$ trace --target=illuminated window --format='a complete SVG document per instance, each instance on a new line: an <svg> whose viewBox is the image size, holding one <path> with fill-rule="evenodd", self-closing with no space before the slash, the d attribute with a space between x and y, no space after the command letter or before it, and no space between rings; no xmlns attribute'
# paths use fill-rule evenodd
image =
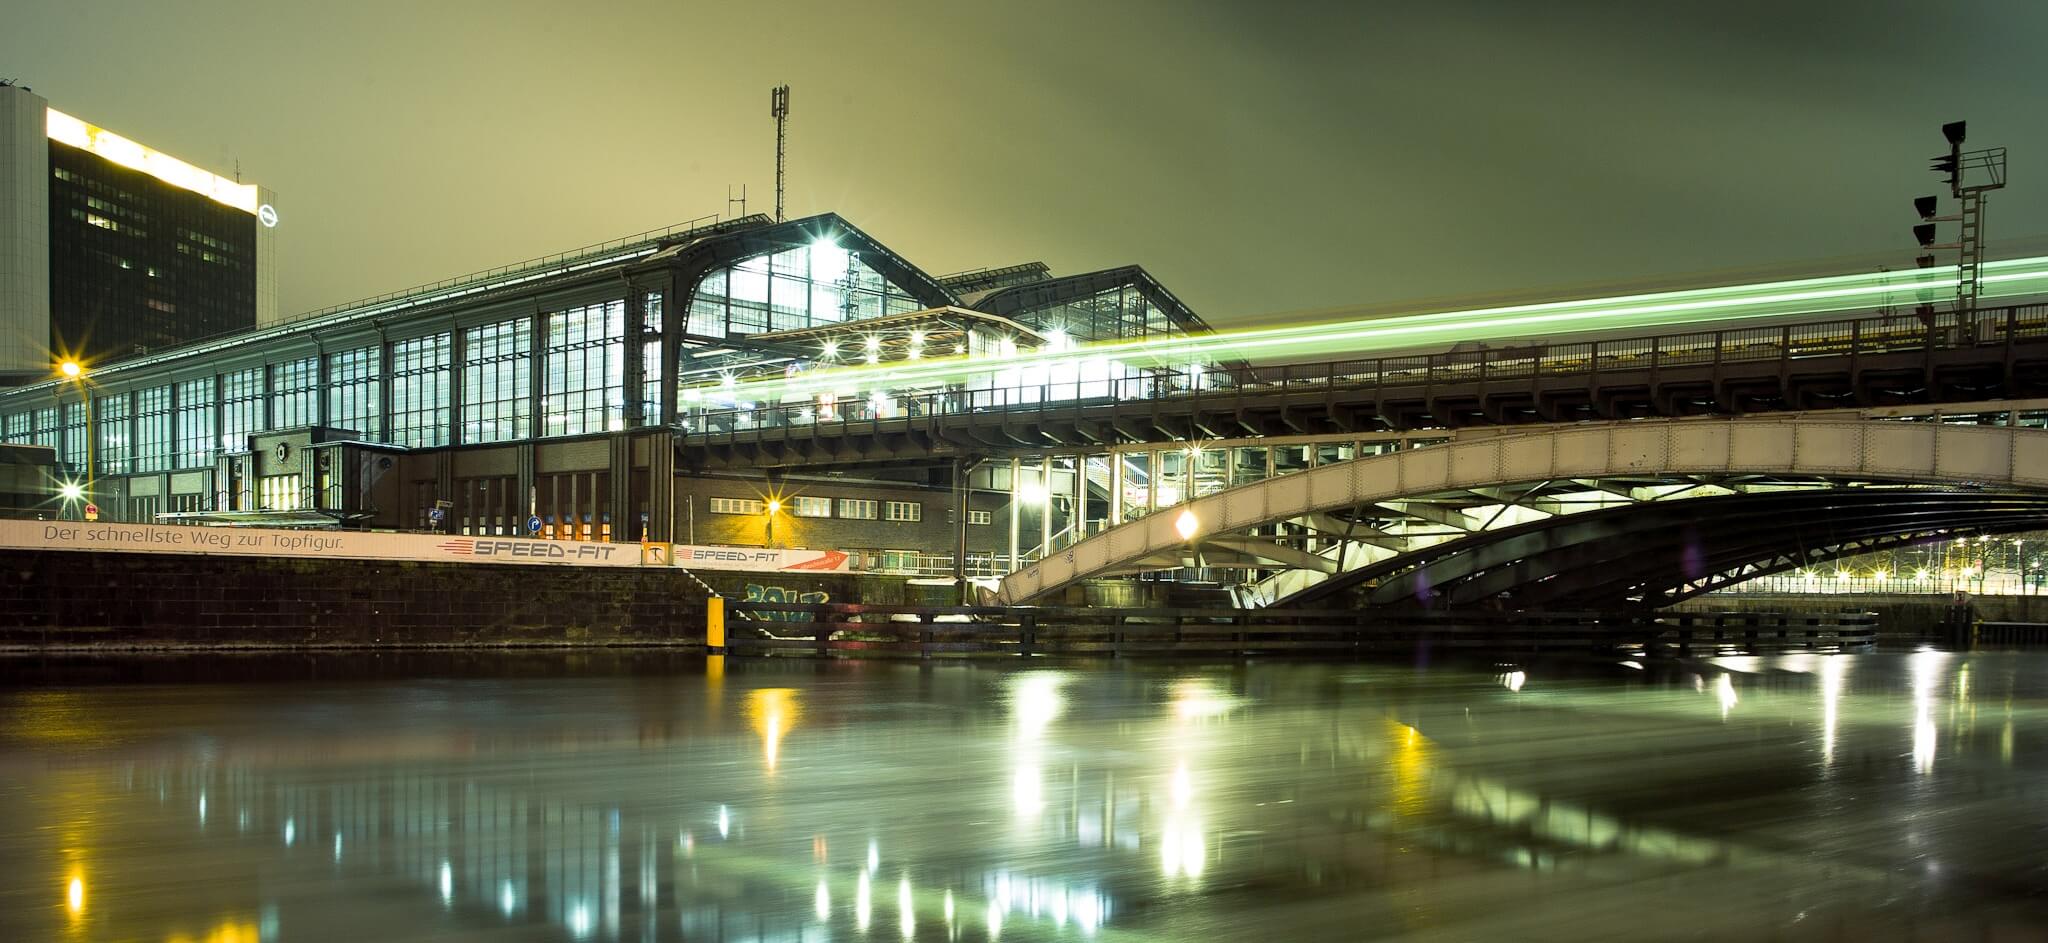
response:
<svg viewBox="0 0 2048 943"><path fill-rule="evenodd" d="M31 430L32 414L24 412L6 416L5 424L5 442L19 444L30 444L32 434Z"/></svg>
<svg viewBox="0 0 2048 943"><path fill-rule="evenodd" d="M838 516L845 519L866 520L874 520L878 518L878 502L870 499L839 499L838 504Z"/></svg>
<svg viewBox="0 0 2048 943"><path fill-rule="evenodd" d="M379 395L380 351L374 347L363 347L327 355L327 425L353 431L364 441L378 441L380 412Z"/></svg>
<svg viewBox="0 0 2048 943"><path fill-rule="evenodd" d="M508 441L530 437L531 363L530 348L531 318L521 318L465 329L464 341L462 442L481 443Z"/></svg>
<svg viewBox="0 0 2048 943"><path fill-rule="evenodd" d="M278 511L297 510L303 508L303 497L301 487L301 476L297 474L262 476L257 483L258 509Z"/></svg>
<svg viewBox="0 0 2048 943"><path fill-rule="evenodd" d="M131 399L126 393L96 398L92 419L98 438L97 462L100 474L125 474L130 471L132 455L129 426Z"/></svg>
<svg viewBox="0 0 2048 943"><path fill-rule="evenodd" d="M446 445L449 416L450 352L451 333L443 333L397 342L392 345L392 406L392 442L411 448Z"/></svg>
<svg viewBox="0 0 2048 943"><path fill-rule="evenodd" d="M832 500L824 497L806 497L800 496L793 499L793 513L795 517L816 518L828 518L832 516Z"/></svg>
<svg viewBox="0 0 2048 943"><path fill-rule="evenodd" d="M968 522L971 525L990 525L992 522L992 512L988 510L977 510L971 509L967 512Z"/></svg>
<svg viewBox="0 0 2048 943"><path fill-rule="evenodd" d="M87 461L87 440L84 404L68 403L63 406L63 424L60 436L62 443L61 460L73 470L83 470Z"/></svg>
<svg viewBox="0 0 2048 943"><path fill-rule="evenodd" d="M63 439L59 408L53 406L39 409L34 412L34 418L32 443L59 450Z"/></svg>
<svg viewBox="0 0 2048 943"><path fill-rule="evenodd" d="M661 419L664 397L664 386L661 361L664 323L663 295L659 292L648 292L643 300L642 382L641 409L642 423L657 424Z"/></svg>
<svg viewBox="0 0 2048 943"><path fill-rule="evenodd" d="M922 518L921 512L922 508L921 504L914 502L889 501L884 503L884 520L896 522L919 522Z"/></svg>
<svg viewBox="0 0 2048 943"><path fill-rule="evenodd" d="M764 513L765 507L762 501L754 499L743 499L714 497L709 499L710 512L716 514L758 515Z"/></svg>
<svg viewBox="0 0 2048 943"><path fill-rule="evenodd" d="M543 436L578 435L623 428L624 400L624 301L616 301L552 314L546 318L545 380L543 394Z"/></svg>
<svg viewBox="0 0 2048 943"><path fill-rule="evenodd" d="M210 465L214 461L215 447L215 378L209 377L182 382L177 385L177 407L176 425L177 447L176 466L188 468Z"/></svg>
<svg viewBox="0 0 2048 943"><path fill-rule="evenodd" d="M172 427L172 388L167 385L138 391L135 395L136 434L133 455L133 470L140 472L164 471L170 468L173 450Z"/></svg>
<svg viewBox="0 0 2048 943"><path fill-rule="evenodd" d="M282 429L311 425L317 423L318 393L318 360L310 357L276 365L272 372L271 412L269 428Z"/></svg>
<svg viewBox="0 0 2048 943"><path fill-rule="evenodd" d="M256 367L221 375L221 423L220 446L224 451L237 452L248 450L248 437L264 428L264 368Z"/></svg>
<svg viewBox="0 0 2048 943"><path fill-rule="evenodd" d="M860 260L856 253L826 241L744 260L727 269L716 270L700 280L690 303L688 331L692 334L715 337L797 329L919 310L924 305Z"/></svg>

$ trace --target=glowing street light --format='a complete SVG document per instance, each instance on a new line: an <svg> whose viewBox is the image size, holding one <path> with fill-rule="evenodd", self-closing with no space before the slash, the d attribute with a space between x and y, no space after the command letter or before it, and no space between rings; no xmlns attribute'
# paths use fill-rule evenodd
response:
<svg viewBox="0 0 2048 943"><path fill-rule="evenodd" d="M65 481L60 486L60 497L68 502L74 502L83 498L85 489L77 482Z"/></svg>
<svg viewBox="0 0 2048 943"><path fill-rule="evenodd" d="M66 357L57 364L57 371L69 381L77 385L85 418L84 432L86 439L85 460L85 483L79 497L93 493L96 472L95 433L86 368L78 359ZM67 493L67 499L76 500L73 496Z"/></svg>

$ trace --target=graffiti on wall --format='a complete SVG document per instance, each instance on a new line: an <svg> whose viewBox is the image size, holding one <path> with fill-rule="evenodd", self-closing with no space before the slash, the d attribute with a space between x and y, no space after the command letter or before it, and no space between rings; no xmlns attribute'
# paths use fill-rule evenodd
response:
<svg viewBox="0 0 2048 943"><path fill-rule="evenodd" d="M829 593L819 591L798 591L779 586L765 586L748 582L745 587L745 601L749 603L777 603L822 604L830 601ZM807 613L794 612L756 611L756 617L773 621L790 622L809 622L813 617Z"/></svg>

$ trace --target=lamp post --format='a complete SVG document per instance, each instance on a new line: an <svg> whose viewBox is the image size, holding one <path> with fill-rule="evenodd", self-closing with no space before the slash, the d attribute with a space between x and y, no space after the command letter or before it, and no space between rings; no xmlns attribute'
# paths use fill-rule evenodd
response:
<svg viewBox="0 0 2048 943"><path fill-rule="evenodd" d="M1201 565L1201 558L1197 539L1200 529L1200 521L1191 509L1184 508L1174 521L1174 530L1189 547L1195 566L1199 569Z"/></svg>
<svg viewBox="0 0 2048 943"><path fill-rule="evenodd" d="M766 514L766 523L765 542L768 549L774 549L774 539L773 535L775 518L781 509L781 502L777 499L771 499L765 504Z"/></svg>
<svg viewBox="0 0 2048 943"><path fill-rule="evenodd" d="M93 495L96 476L95 434L92 415L91 399L87 385L87 374L82 364L77 359L67 358L58 363L58 370L66 379L77 385L85 415L86 457L86 480L84 490L85 500L89 503L94 501Z"/></svg>

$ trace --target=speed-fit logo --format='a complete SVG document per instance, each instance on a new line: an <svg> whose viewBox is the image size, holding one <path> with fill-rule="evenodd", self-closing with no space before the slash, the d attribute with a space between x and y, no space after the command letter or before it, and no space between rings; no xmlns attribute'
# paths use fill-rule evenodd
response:
<svg viewBox="0 0 2048 943"><path fill-rule="evenodd" d="M675 558L679 561L714 561L736 563L772 562L780 559L782 552L774 550L757 550L753 551L733 549L677 547L675 551Z"/></svg>
<svg viewBox="0 0 2048 943"><path fill-rule="evenodd" d="M439 543L438 548L455 555L522 559L543 559L577 561L608 561L613 553L618 549L616 545L596 543L568 543L537 541L455 539Z"/></svg>

